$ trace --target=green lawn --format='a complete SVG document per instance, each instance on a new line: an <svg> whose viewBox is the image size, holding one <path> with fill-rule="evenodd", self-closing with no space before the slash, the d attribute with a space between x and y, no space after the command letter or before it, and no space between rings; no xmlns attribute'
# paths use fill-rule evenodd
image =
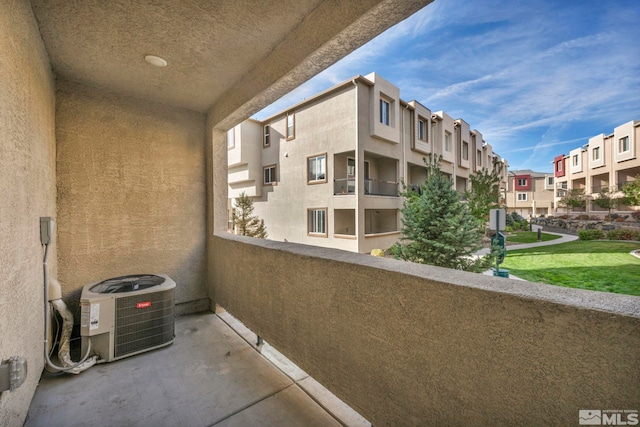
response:
<svg viewBox="0 0 640 427"><path fill-rule="evenodd" d="M518 232L507 233L507 242L520 243L533 243L538 242L538 236L537 232L525 231L516 231ZM542 241L548 241L558 239L562 237L560 236L546 233L542 233L541 236Z"/></svg>
<svg viewBox="0 0 640 427"><path fill-rule="evenodd" d="M511 274L526 280L568 287L587 289L640 296L640 259L630 255L631 251L640 249L640 243L636 242L601 241L575 241L566 243L519 250L508 250L506 259L500 268L507 268Z"/></svg>

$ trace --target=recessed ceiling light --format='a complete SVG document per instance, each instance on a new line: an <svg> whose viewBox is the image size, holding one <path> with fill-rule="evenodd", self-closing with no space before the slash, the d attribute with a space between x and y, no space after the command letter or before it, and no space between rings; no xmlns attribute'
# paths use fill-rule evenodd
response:
<svg viewBox="0 0 640 427"><path fill-rule="evenodd" d="M145 59L149 64L159 67L164 67L168 65L167 61L164 59L158 56L154 55L147 55L146 54Z"/></svg>

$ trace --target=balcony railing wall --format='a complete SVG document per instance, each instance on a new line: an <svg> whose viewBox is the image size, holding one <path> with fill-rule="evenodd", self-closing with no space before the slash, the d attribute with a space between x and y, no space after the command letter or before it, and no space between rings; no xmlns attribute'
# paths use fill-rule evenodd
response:
<svg viewBox="0 0 640 427"><path fill-rule="evenodd" d="M534 423L538 425L578 425L578 409L637 408L640 379L640 298L509 280L323 248L221 234L210 238L210 297L376 425L516 425Z"/></svg>
<svg viewBox="0 0 640 427"><path fill-rule="evenodd" d="M364 191L365 195L372 195L396 197L399 195L399 184L396 182L372 179L364 179ZM334 180L334 195L350 195L355 194L355 178L339 178Z"/></svg>

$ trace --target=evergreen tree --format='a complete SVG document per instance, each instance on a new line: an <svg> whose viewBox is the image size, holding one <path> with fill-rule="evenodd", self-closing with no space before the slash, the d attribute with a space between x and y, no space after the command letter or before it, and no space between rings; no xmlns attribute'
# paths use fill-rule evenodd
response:
<svg viewBox="0 0 640 427"><path fill-rule="evenodd" d="M501 196L500 185L502 173L504 165L495 158L493 160L493 168L490 170L485 168L470 175L471 191L465 191L467 202L472 214L479 220L485 222L489 220L489 214L491 209L498 209L500 206L500 200Z"/></svg>
<svg viewBox="0 0 640 427"><path fill-rule="evenodd" d="M264 220L260 219L256 216L252 215L254 210L253 202L249 196L243 191L236 200L236 209L232 216L232 220L235 231L236 234L240 235L265 239L267 236L266 228L264 224Z"/></svg>
<svg viewBox="0 0 640 427"><path fill-rule="evenodd" d="M452 187L452 182L440 169L439 165L441 157L430 155L429 160L425 160L427 171L427 179L421 187L421 195L405 185L402 194L404 199L402 211L403 217L402 239L391 248L391 254L396 258L413 262L477 272L483 271L491 267L493 255L488 255L478 259L472 254L480 248L483 234L483 224L472 215L467 205L460 200L460 195Z"/></svg>

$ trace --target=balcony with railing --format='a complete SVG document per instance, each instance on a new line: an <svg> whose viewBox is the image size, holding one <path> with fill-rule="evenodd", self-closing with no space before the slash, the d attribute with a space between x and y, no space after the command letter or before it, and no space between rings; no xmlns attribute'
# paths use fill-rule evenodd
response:
<svg viewBox="0 0 640 427"><path fill-rule="evenodd" d="M511 280L323 248L221 235L212 238L212 289L218 302L375 425L516 425L530 419L534 424L569 425L578 424L578 410L591 402L613 402L599 405L634 408L638 406L640 326L640 298ZM242 258L251 269L240 269L229 261ZM269 271L269 281L254 273Z"/></svg>

